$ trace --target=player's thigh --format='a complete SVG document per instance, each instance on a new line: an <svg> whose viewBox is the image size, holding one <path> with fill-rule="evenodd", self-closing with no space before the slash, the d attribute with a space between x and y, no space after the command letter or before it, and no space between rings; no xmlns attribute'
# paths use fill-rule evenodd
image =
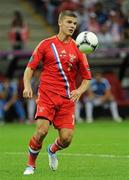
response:
<svg viewBox="0 0 129 180"><path fill-rule="evenodd" d="M40 94L36 102L37 107L36 110L35 118L37 119L37 117L41 117L45 119L47 119L52 122L55 115L55 105L52 100L52 96L51 93L46 91L46 92L43 91L42 93L38 93Z"/></svg>
<svg viewBox="0 0 129 180"><path fill-rule="evenodd" d="M69 103L66 99L66 101L63 101L62 105L60 107L59 111L57 112L53 122L54 126L58 129L64 129L62 128L70 129L74 129L75 115L75 104L72 102L70 101Z"/></svg>
<svg viewBox="0 0 129 180"><path fill-rule="evenodd" d="M41 118L38 118L36 122L36 127L35 136L38 136L36 137L40 139L40 137L45 137L47 135L50 125L50 124L49 120Z"/></svg>

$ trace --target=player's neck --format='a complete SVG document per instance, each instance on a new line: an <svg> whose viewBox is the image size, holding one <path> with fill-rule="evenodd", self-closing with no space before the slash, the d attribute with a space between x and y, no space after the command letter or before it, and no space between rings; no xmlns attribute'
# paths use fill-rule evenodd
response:
<svg viewBox="0 0 129 180"><path fill-rule="evenodd" d="M65 43L68 43L70 38L70 36L67 36L63 34L59 33L57 34L57 38L61 41Z"/></svg>

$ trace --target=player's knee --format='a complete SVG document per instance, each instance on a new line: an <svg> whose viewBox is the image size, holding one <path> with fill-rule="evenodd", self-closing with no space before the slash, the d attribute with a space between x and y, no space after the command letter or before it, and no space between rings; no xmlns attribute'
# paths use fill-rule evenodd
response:
<svg viewBox="0 0 129 180"><path fill-rule="evenodd" d="M48 131L47 129L43 128L39 128L38 131L39 135L43 137L45 137L47 135Z"/></svg>
<svg viewBox="0 0 129 180"><path fill-rule="evenodd" d="M64 148L68 147L71 143L72 139L72 135L70 134L64 134L63 136L62 134L61 140L64 147Z"/></svg>
<svg viewBox="0 0 129 180"><path fill-rule="evenodd" d="M38 128L36 132L36 136L39 141L42 141L46 136L48 132L48 130L44 128Z"/></svg>

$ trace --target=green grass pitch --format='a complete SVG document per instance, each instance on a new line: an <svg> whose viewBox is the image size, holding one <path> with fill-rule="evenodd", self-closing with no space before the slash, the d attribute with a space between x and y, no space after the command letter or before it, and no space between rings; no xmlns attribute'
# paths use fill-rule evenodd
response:
<svg viewBox="0 0 129 180"><path fill-rule="evenodd" d="M51 127L48 135L44 142L44 146L38 158L37 163L37 168L34 175L27 176L23 176L23 171L25 167L27 159L27 148L29 139L35 129L35 125L8 124L0 127L0 180L129 180L129 119L128 119L121 123L116 123L110 120L105 120L107 121L101 119L91 124L84 123L76 125L74 138L72 143L70 147L62 151L58 152L59 166L58 170L54 172L50 170L48 166L48 162L46 150L47 145L53 142L57 135L57 131Z"/></svg>

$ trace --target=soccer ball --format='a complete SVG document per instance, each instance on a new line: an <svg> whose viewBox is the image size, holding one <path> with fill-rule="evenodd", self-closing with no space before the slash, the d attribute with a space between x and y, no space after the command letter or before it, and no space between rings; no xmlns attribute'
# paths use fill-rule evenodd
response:
<svg viewBox="0 0 129 180"><path fill-rule="evenodd" d="M82 32L77 36L76 41L77 46L81 52L88 54L90 54L94 52L98 44L98 39L96 35L92 32L88 31L83 31L85 32Z"/></svg>

